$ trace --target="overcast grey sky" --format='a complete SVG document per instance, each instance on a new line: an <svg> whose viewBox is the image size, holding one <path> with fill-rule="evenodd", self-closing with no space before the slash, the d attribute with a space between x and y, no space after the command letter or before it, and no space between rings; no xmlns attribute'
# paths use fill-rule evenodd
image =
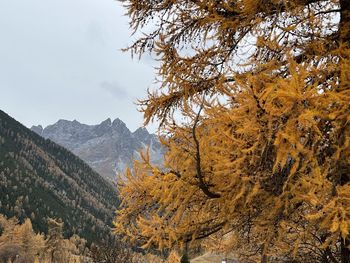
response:
<svg viewBox="0 0 350 263"><path fill-rule="evenodd" d="M123 15L126 11L119 2L111 0L0 0L0 109L6 112L26 126L41 124L45 126L53 123L60 119L76 120L89 124L96 124L109 117L113 118L120 117L132 131L142 125L142 114L137 112L135 104L137 98L145 97L147 87L151 87L154 79L153 61L149 58L140 62L136 59L132 60L129 53L124 53L119 50L131 42L128 18Z"/></svg>

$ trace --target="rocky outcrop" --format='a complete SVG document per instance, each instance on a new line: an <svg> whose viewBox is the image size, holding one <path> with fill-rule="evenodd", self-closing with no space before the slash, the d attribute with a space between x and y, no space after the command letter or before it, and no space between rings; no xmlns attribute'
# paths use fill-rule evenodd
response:
<svg viewBox="0 0 350 263"><path fill-rule="evenodd" d="M60 120L54 124L50 125L43 129L40 125L31 128L34 132L59 144L68 149L85 161L96 171L106 178L114 180L117 174L122 172L127 166L131 166L133 158L138 158L140 150L149 147L152 162L158 164L162 163L163 151L158 139L154 134L150 134L146 128L140 128L133 132L129 130L124 122L117 118L113 122L109 118L97 125L89 125L83 124L77 121Z"/></svg>

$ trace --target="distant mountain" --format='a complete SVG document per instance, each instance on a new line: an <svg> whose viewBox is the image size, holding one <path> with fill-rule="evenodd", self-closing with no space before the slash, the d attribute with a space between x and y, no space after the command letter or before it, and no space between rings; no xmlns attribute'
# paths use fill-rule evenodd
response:
<svg viewBox="0 0 350 263"><path fill-rule="evenodd" d="M47 218L61 218L65 224L66 236L75 233L91 242L100 240L108 236L118 201L115 187L90 168L87 164L69 151L53 142L43 138L25 127L2 111L0 111L0 213L10 217L15 216L22 220L28 217L32 219L34 230L47 233Z"/></svg>
<svg viewBox="0 0 350 263"><path fill-rule="evenodd" d="M139 149L146 149L149 145L151 161L157 164L162 163L163 151L158 139L154 134L150 134L145 128L140 128L133 132L128 129L124 122L117 118L112 122L109 118L97 125L88 125L80 123L77 121L60 120L54 124L44 128L40 125L31 127L32 131L61 145L70 150L86 162L96 171L104 177L114 180L117 173L121 172L128 166L132 166L132 159L139 157Z"/></svg>

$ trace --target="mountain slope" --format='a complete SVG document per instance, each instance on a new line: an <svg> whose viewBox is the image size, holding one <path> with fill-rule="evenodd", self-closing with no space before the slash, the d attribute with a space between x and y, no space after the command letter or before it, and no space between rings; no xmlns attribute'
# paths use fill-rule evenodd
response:
<svg viewBox="0 0 350 263"><path fill-rule="evenodd" d="M74 119L74 121L60 120L56 123L48 126L44 129L40 126L33 126L31 129L40 135L53 141L65 147L84 160L95 170L104 177L114 180L117 172L122 172L128 166L132 166L132 159L138 157L138 153L140 149L146 149L149 145L151 161L158 164L162 162L163 150L156 136L150 133L144 128L140 128L132 133L120 119L116 119L112 122L110 118L97 125L88 125L80 123Z"/></svg>
<svg viewBox="0 0 350 263"><path fill-rule="evenodd" d="M46 217L61 218L65 224L65 235L76 233L90 242L100 240L108 235L118 201L115 188L80 159L64 148L49 140L44 139L25 127L2 111L0 113L0 213L10 216L17 216L20 220L28 217L32 219L34 230L43 232L47 231Z"/></svg>

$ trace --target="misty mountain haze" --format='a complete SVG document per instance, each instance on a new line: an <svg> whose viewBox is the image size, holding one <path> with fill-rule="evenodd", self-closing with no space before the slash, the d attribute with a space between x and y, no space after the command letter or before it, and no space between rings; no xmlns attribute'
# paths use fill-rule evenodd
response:
<svg viewBox="0 0 350 263"><path fill-rule="evenodd" d="M149 133L146 128L139 128L133 132L129 130L124 122L117 118L113 121L109 118L99 124L95 125L89 125L81 123L77 121L60 120L54 124L44 128L40 125L31 127L31 130L42 136L55 142L68 149L88 163L92 168L106 178L113 180L116 178L116 174L122 172L127 166L131 166L133 158L139 158L139 149L146 149L149 145L151 160L154 163L162 163L163 155L163 151L160 143L156 135Z"/></svg>

